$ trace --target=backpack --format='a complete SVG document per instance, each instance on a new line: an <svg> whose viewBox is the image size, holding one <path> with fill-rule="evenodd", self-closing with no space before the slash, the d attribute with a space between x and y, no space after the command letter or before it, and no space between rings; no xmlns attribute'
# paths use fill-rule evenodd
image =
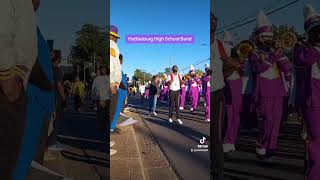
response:
<svg viewBox="0 0 320 180"><path fill-rule="evenodd" d="M218 41L218 47L220 55L222 58L226 58L227 56L226 52L221 41L218 40L217 43Z"/></svg>

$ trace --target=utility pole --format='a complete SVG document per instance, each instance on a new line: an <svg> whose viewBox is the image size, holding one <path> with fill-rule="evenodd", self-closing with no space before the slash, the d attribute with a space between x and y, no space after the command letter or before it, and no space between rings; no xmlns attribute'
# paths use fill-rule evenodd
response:
<svg viewBox="0 0 320 180"><path fill-rule="evenodd" d="M78 63L77 68L78 79L80 76L80 65Z"/></svg>
<svg viewBox="0 0 320 180"><path fill-rule="evenodd" d="M172 62L171 57L170 55L170 68L169 66L170 70L170 74L172 70L171 71L172 67L172 63L171 65Z"/></svg>
<svg viewBox="0 0 320 180"><path fill-rule="evenodd" d="M96 72L96 68L95 57L95 50L94 52L93 58L94 64L94 72Z"/></svg>
<svg viewBox="0 0 320 180"><path fill-rule="evenodd" d="M84 64L83 76L84 74L83 79L84 77L84 83L86 81L85 78L86 80L85 74L86 66Z"/></svg>

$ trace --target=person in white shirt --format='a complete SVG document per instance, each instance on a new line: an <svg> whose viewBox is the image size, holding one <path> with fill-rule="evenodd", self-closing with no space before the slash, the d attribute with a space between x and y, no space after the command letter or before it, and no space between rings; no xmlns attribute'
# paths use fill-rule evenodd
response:
<svg viewBox="0 0 320 180"><path fill-rule="evenodd" d="M210 119L214 120L210 122L210 136L213 139L210 144L211 148L211 166L213 179L221 180L224 179L224 161L223 144L222 133L223 127L222 127L224 116L224 110L225 102L223 89L225 85L224 82L223 68L223 64L217 43L214 37L217 26L217 19L211 12L210 17L210 45L211 43L210 59L212 70L212 77L211 81L213 85L211 89L210 101L212 105L213 111L214 112L209 115L213 115Z"/></svg>
<svg viewBox="0 0 320 180"><path fill-rule="evenodd" d="M111 90L110 97L110 118L108 119L114 119L115 111L116 110L118 97L117 98L118 93L118 89L121 82L122 76L122 68L120 62L119 55L120 57L120 51L116 43L120 37L118 34L118 29L116 26L112 25L110 27L110 78L110 92ZM114 155L117 151L114 149L110 149L110 156ZM112 142L110 142L110 147L115 144Z"/></svg>
<svg viewBox="0 0 320 180"><path fill-rule="evenodd" d="M107 76L106 71L106 67L104 66L100 66L100 69L101 75L96 77L95 78L92 84L92 88L91 93L96 100L97 106L97 113L98 121L100 125L99 128L102 128L100 129L105 130L105 127L107 127L106 123L107 117L106 118L107 112L107 106L109 98L109 91L108 86L109 76Z"/></svg>
<svg viewBox="0 0 320 180"><path fill-rule="evenodd" d="M141 83L140 87L139 85L139 91L141 99L141 105L143 102L144 96L146 87L145 87L144 83Z"/></svg>
<svg viewBox="0 0 320 180"><path fill-rule="evenodd" d="M145 87L144 83L141 83L140 87L139 85L139 91L142 96L145 92Z"/></svg>
<svg viewBox="0 0 320 180"><path fill-rule="evenodd" d="M183 123L180 119L179 100L181 84L185 83L184 82L182 79L182 77L179 73L178 75L178 66L174 65L172 69L173 73L169 74L167 77L166 83L168 84L169 88L169 102L170 106L169 109L169 122L171 123L173 122L172 118L173 114L172 112L174 107L175 107L176 111L177 120L179 124L181 124Z"/></svg>

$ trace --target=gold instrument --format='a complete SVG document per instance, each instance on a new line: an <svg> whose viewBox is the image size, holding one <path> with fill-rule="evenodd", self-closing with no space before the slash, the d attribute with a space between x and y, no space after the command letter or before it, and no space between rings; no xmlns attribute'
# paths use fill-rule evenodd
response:
<svg viewBox="0 0 320 180"><path fill-rule="evenodd" d="M242 41L241 41L237 47L237 53L240 59L244 59L248 58L249 55L255 48L254 42L253 44L250 40L244 40Z"/></svg>
<svg viewBox="0 0 320 180"><path fill-rule="evenodd" d="M186 74L183 76L185 81L191 80L190 79L190 75L188 74Z"/></svg>
<svg viewBox="0 0 320 180"><path fill-rule="evenodd" d="M201 78L203 76L203 72L202 71L198 71L196 74L196 75L197 78Z"/></svg>
<svg viewBox="0 0 320 180"><path fill-rule="evenodd" d="M289 51L293 49L298 41L296 34L291 32L287 32L283 34L280 38L280 43L279 41L281 48L283 48L285 50Z"/></svg>
<svg viewBox="0 0 320 180"><path fill-rule="evenodd" d="M161 75L161 80L164 81L166 80L166 75L164 74Z"/></svg>

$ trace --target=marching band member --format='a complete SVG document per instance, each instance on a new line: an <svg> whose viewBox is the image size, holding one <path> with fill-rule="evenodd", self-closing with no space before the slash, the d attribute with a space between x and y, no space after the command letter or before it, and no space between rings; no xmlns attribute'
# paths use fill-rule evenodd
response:
<svg viewBox="0 0 320 180"><path fill-rule="evenodd" d="M234 145L237 135L240 124L240 113L242 109L242 81L240 73L241 69L240 60L237 58L231 56L233 48L233 41L231 36L229 32L225 32L223 38L225 46L220 41L218 44L219 51L222 56L223 63L223 68L226 86L225 90L226 100L227 126L225 134L223 148L225 153L236 150ZM229 48L228 49L227 53L224 48L224 47Z"/></svg>
<svg viewBox="0 0 320 180"><path fill-rule="evenodd" d="M181 86L180 95L180 110L182 111L184 109L186 97L187 86L185 80L186 80L185 77L182 77L183 82L184 81Z"/></svg>
<svg viewBox="0 0 320 180"><path fill-rule="evenodd" d="M172 72L169 76L168 74L166 82L168 85L170 90L169 93L169 101L170 105L169 110L169 122L171 123L173 122L172 117L173 116L172 112L174 107L176 108L176 114L178 123L181 124L183 123L180 119L179 102L180 86L183 82L182 78L178 72L178 68L175 64L172 68Z"/></svg>
<svg viewBox="0 0 320 180"><path fill-rule="evenodd" d="M165 81L163 81L161 95L161 102L167 102L168 100L169 92L169 88ZM166 77L167 79L167 76Z"/></svg>
<svg viewBox="0 0 320 180"><path fill-rule="evenodd" d="M191 104L190 111L193 112L197 107L199 96L199 91L200 93L199 87L201 83L201 80L196 77L196 74L195 69L192 64L190 67L190 73L189 71L190 76L189 85L189 95Z"/></svg>
<svg viewBox="0 0 320 180"><path fill-rule="evenodd" d="M311 5L306 5L304 9L304 16L305 20L304 25L305 30L308 36L307 40L302 42L298 42L295 49L294 56L294 61L297 66L302 66L304 70L297 73L297 100L301 103L301 107L304 120L305 121L308 134L309 143L308 144L308 155L309 159L308 166L308 170L306 176L306 180L314 180L319 179L320 175L320 156L319 152L320 146L320 123L319 119L320 115L320 96L318 95L320 88L320 69L319 65L320 61L320 40L319 36L320 32L320 14L315 11Z"/></svg>
<svg viewBox="0 0 320 180"><path fill-rule="evenodd" d="M205 66L205 70L206 74L202 76L203 97L204 97L205 102L205 106L206 122L210 122L210 82L211 72L209 64L206 64Z"/></svg>
<svg viewBox="0 0 320 180"><path fill-rule="evenodd" d="M243 65L242 86L242 103L242 112L241 119L240 121L244 130L252 132L256 130L257 126L257 122L255 108L253 108L252 94L253 92L254 79L252 69L252 67L248 59L248 57L243 57ZM241 42L253 47L254 49L254 46L251 41L247 40L245 40Z"/></svg>
<svg viewBox="0 0 320 180"><path fill-rule="evenodd" d="M288 59L283 53L281 49L274 49L275 47L273 39L273 35L272 26L267 17L262 11L260 11L257 18L257 27L255 30L257 44L257 48L249 56L249 60L252 65L256 79L254 91L254 98L260 118L262 118L262 125L257 144L256 155L261 159L267 159L271 158L273 153L277 146L277 142L282 115L283 98L286 94L287 87L283 80L291 77L290 72L290 67Z"/></svg>
<svg viewBox="0 0 320 180"><path fill-rule="evenodd" d="M152 81L148 81L148 85L147 83L145 93L145 98L149 98L149 90L151 82Z"/></svg>

